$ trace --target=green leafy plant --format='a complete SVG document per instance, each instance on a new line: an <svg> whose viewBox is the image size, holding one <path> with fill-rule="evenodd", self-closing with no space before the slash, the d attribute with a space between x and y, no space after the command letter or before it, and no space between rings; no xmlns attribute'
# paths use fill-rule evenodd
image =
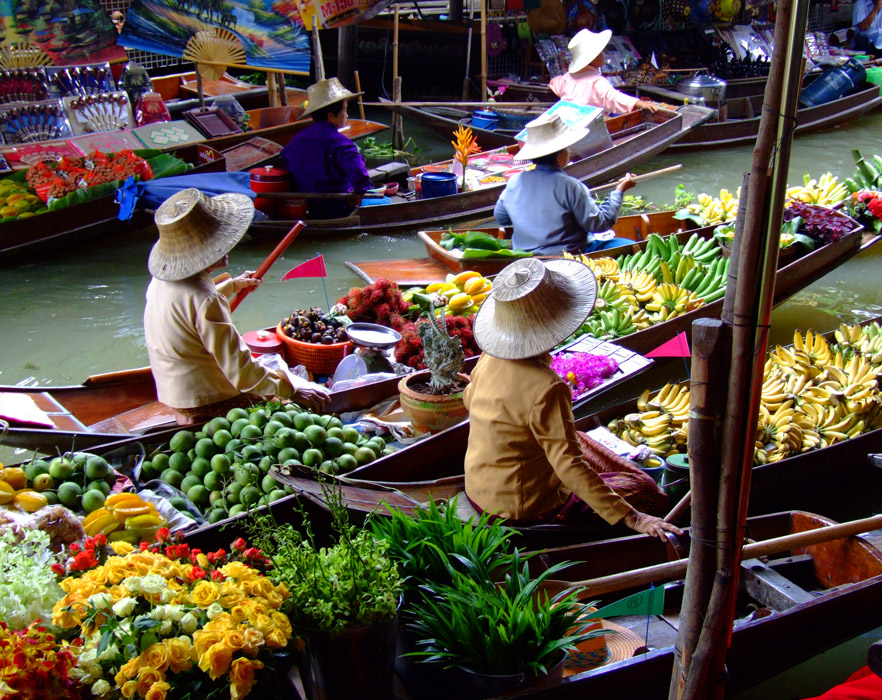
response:
<svg viewBox="0 0 882 700"><path fill-rule="evenodd" d="M486 577L479 564L464 561L465 573L455 572L451 584L423 584L424 600L413 606L413 617L408 626L416 634L418 651L410 654L428 663L442 664L446 667L460 666L478 673L498 675L523 673L542 674L561 660L565 652L581 642L602 634L603 630L587 630L589 623L583 620L592 604L578 602L576 590L564 591L551 598L542 588L543 583L569 564L561 563L551 567L532 580L527 565L516 550L503 581L498 584Z"/></svg>
<svg viewBox="0 0 882 700"><path fill-rule="evenodd" d="M675 187L674 198L675 196L674 204L674 208L678 209L686 207L694 201L696 195L692 192L687 191L685 186L681 183Z"/></svg>
<svg viewBox="0 0 882 700"><path fill-rule="evenodd" d="M517 249L512 249L510 240L500 239L481 231L469 231L462 233L450 231L442 234L439 244L447 250L460 250L463 258L511 257L509 258L531 257L532 253Z"/></svg>
<svg viewBox="0 0 882 700"><path fill-rule="evenodd" d="M408 138L401 149L395 149L391 143L378 143L375 137L365 137L358 146L359 150L365 158L385 159L404 158L408 159L413 158L418 154L420 150L415 144L412 138Z"/></svg>
<svg viewBox="0 0 882 700"><path fill-rule="evenodd" d="M482 566L492 579L499 568L509 566L512 560L512 539L517 532L485 512L475 521L464 521L457 515L457 498L439 507L431 500L426 508L418 508L407 514L396 508L389 508L391 517L372 519L370 525L375 536L387 543L389 556L396 560L400 571L405 578L406 597L412 597L421 585L452 584L456 573L468 570L466 562Z"/></svg>
<svg viewBox="0 0 882 700"><path fill-rule="evenodd" d="M323 496L331 512L335 543L328 547L319 547L306 511L299 505L303 523L302 533L289 524L278 524L270 513L253 513L245 526L249 539L273 561L272 577L285 584L290 592L286 612L293 623L300 626L334 632L391 620L397 612L402 590L402 580L395 562L387 553L388 543L374 538L370 532L351 526L340 488L321 480Z"/></svg>
<svg viewBox="0 0 882 700"><path fill-rule="evenodd" d="M642 196L636 195L624 195L622 200L621 215L633 214L647 212L656 211L657 207L651 202L647 202Z"/></svg>

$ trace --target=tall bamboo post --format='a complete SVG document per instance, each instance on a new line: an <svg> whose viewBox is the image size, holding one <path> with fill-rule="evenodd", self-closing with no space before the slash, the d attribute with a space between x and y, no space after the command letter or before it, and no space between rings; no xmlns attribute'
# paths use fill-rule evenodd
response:
<svg viewBox="0 0 882 700"><path fill-rule="evenodd" d="M775 51L765 92L760 130L753 156L743 228L737 263L736 284L729 287L727 295L734 294L734 301L723 306L732 315L723 319L732 329L732 357L728 380L727 411L723 427L723 441L717 533L717 574L705 624L690 665L685 689L679 698L723 698L725 653L731 634L754 453L755 435L774 286L790 151L795 124L799 89L798 78L809 0L779 0L774 41Z"/></svg>
<svg viewBox="0 0 882 700"><path fill-rule="evenodd" d="M276 107L280 106L280 101L276 74L273 72L267 72L266 79L268 94L268 103L269 107Z"/></svg>
<svg viewBox="0 0 882 700"><path fill-rule="evenodd" d="M393 32L393 101L399 104L402 100L401 87L401 80L399 74L399 8L397 4L394 9ZM392 144L394 149L401 149L403 146L403 128L401 115L393 111L392 120Z"/></svg>
<svg viewBox="0 0 882 700"><path fill-rule="evenodd" d="M366 119L363 99L363 95L359 94L357 99L360 119L363 121ZM354 82L355 80L356 93L362 93L361 87L360 78L358 70L354 70Z"/></svg>
<svg viewBox="0 0 882 700"><path fill-rule="evenodd" d="M469 0L469 16L468 21L467 44L465 72L463 84L462 101L468 101L470 88L470 73L473 27L473 20L474 0Z"/></svg>
<svg viewBox="0 0 882 700"><path fill-rule="evenodd" d="M321 45L319 35L318 18L313 17L312 32L314 48L314 56L316 81L323 80L325 79L325 73Z"/></svg>
<svg viewBox="0 0 882 700"><path fill-rule="evenodd" d="M488 70L487 55L487 22L488 0L481 0L481 99L482 103L487 101L487 74Z"/></svg>

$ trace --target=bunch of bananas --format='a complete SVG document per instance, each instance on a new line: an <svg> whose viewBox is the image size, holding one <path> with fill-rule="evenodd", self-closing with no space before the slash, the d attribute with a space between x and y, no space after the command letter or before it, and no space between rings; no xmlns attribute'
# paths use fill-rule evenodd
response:
<svg viewBox="0 0 882 700"><path fill-rule="evenodd" d="M637 400L638 413L627 414L624 418L612 421L608 426L609 430L633 446L645 446L656 455L665 456L677 453L686 445L688 415L690 394L688 386L684 384L667 384L653 397L648 389Z"/></svg>
<svg viewBox="0 0 882 700"><path fill-rule="evenodd" d="M599 286L595 309L573 338L586 334L602 340L614 339L646 328L692 310L722 297L725 293L729 261L722 256L721 249L716 240L693 234L682 247L676 236L663 237L651 233L642 251L614 258L594 258L564 254L565 258L581 260L593 270L598 280Z"/></svg>
<svg viewBox="0 0 882 700"><path fill-rule="evenodd" d="M404 294L405 301L409 301L414 293L423 292L430 295L436 295L437 300L442 303L436 311L436 315L441 313L440 306L445 307L444 312L449 315L468 315L476 313L490 292L492 287L491 282L476 271L466 271L456 275L448 274L445 281L430 284L423 290L416 288L407 290Z"/></svg>
<svg viewBox="0 0 882 700"><path fill-rule="evenodd" d="M879 390L879 376L882 372L882 355L873 352L878 338L882 339L882 327L875 323L866 327L842 325L836 333L836 344L831 346L820 333L795 331L793 345L787 348L778 346L771 351L765 365L755 445L755 464L766 464L812 450L826 447L878 428L882 427L882 394ZM647 389L637 401L638 412L610 422L608 429L632 445L646 445L657 454L663 456L687 451L689 392L687 385L668 385L653 396ZM851 348L850 358L844 358L842 348ZM671 414L670 422L661 414Z"/></svg>
<svg viewBox="0 0 882 700"><path fill-rule="evenodd" d="M882 156L878 155L873 155L870 160L864 159L859 150L853 149L851 152L857 168L852 177L845 179L844 183L850 194L863 190L877 190L882 188Z"/></svg>
<svg viewBox="0 0 882 700"><path fill-rule="evenodd" d="M817 179L810 178L809 172L804 174L804 185L791 187L786 190L787 200L797 200L811 204L827 206L835 205L848 197L849 191L845 183L839 183L837 178L831 172L827 172Z"/></svg>
<svg viewBox="0 0 882 700"><path fill-rule="evenodd" d="M86 535L93 537L103 533L111 542L121 540L136 544L142 541L152 541L159 529L167 525L165 518L159 514L153 504L143 500L135 493L119 493L108 496L103 507L90 513L82 522Z"/></svg>
<svg viewBox="0 0 882 700"><path fill-rule="evenodd" d="M725 189L721 189L719 199L701 192L697 197L697 203L690 204L685 208L693 217L700 218L705 226L720 224L735 220L739 203L740 191L740 186L734 195Z"/></svg>

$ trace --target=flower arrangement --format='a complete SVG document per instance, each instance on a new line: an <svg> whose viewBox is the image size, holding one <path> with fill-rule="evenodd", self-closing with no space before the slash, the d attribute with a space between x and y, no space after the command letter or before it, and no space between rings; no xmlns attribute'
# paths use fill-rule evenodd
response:
<svg viewBox="0 0 882 700"><path fill-rule="evenodd" d="M851 195L850 210L855 219L869 228L871 228L878 233L882 227L882 192L870 190L861 190Z"/></svg>
<svg viewBox="0 0 882 700"><path fill-rule="evenodd" d="M39 619L50 619L55 604L64 595L56 580L53 565L57 565L57 558L51 547L50 534L40 530L25 530L21 538L16 536L11 529L5 528L0 531L0 619L12 630L23 630Z"/></svg>
<svg viewBox="0 0 882 700"><path fill-rule="evenodd" d="M397 285L387 279L378 279L377 281L362 288L353 288L336 303L346 307L346 315L353 321L375 323L397 329L403 326L405 322L404 317L409 311L409 304L403 299L401 291Z"/></svg>
<svg viewBox="0 0 882 700"><path fill-rule="evenodd" d="M465 189L465 172L468 165L468 160L470 155L481 151L477 143L477 137L474 136L470 127L460 125L454 133L454 140L450 143L454 148L454 160L462 165L463 175L462 187Z"/></svg>
<svg viewBox="0 0 882 700"><path fill-rule="evenodd" d="M284 584L274 584L264 573L270 563L259 550L247 547L241 538L233 543L230 554L222 550L207 554L172 539L166 527L157 534L157 544L136 548L125 542L112 542L110 556L77 562L78 551L66 566L67 577L60 584L65 596L54 605L53 623L63 629L74 630L82 644L72 675L99 697L140 697L149 700L164 700L169 693L177 697L205 696L228 687L231 700L246 697L257 681L256 674L271 662L272 650L286 647L293 633L287 616L278 611L289 595ZM85 550L95 551L107 540L102 535L87 539ZM81 565L96 564L84 570Z"/></svg>
<svg viewBox="0 0 882 700"><path fill-rule="evenodd" d="M426 368L423 344L418 332L418 326L422 321L416 323L407 322L400 331L402 336L401 340L395 345L395 355L396 361L418 370ZM469 357L482 353L474 338L473 329L475 314L465 316L458 316L444 315L449 336L460 338L464 356Z"/></svg>
<svg viewBox="0 0 882 700"><path fill-rule="evenodd" d="M76 190L126 179L131 176L137 176L142 180L149 180L154 175L147 161L128 149L120 152L107 154L96 151L87 157L78 159L63 158L58 162L42 161L29 167L26 176L28 185L44 199L64 197ZM46 196L42 196L41 192L45 192Z"/></svg>
<svg viewBox="0 0 882 700"><path fill-rule="evenodd" d="M575 352L577 353L561 353L553 357L551 367L558 375L562 377L571 388L573 400L601 384L618 370L619 366L615 360L606 356Z"/></svg>
<svg viewBox="0 0 882 700"><path fill-rule="evenodd" d="M82 687L74 678L77 647L57 640L46 628L35 621L25 629L13 630L4 622L0 622L0 697L5 698L16 696L28 700L73 700L82 697Z"/></svg>

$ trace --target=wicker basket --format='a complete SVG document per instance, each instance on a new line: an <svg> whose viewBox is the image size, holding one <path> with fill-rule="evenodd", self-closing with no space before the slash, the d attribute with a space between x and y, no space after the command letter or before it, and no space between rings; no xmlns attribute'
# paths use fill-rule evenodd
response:
<svg viewBox="0 0 882 700"><path fill-rule="evenodd" d="M280 322L276 329L276 333L284 345L283 352L285 361L291 366L302 365L312 374L328 375L333 373L340 362L353 348L353 344L349 342L325 345L305 342L293 339L286 335Z"/></svg>

